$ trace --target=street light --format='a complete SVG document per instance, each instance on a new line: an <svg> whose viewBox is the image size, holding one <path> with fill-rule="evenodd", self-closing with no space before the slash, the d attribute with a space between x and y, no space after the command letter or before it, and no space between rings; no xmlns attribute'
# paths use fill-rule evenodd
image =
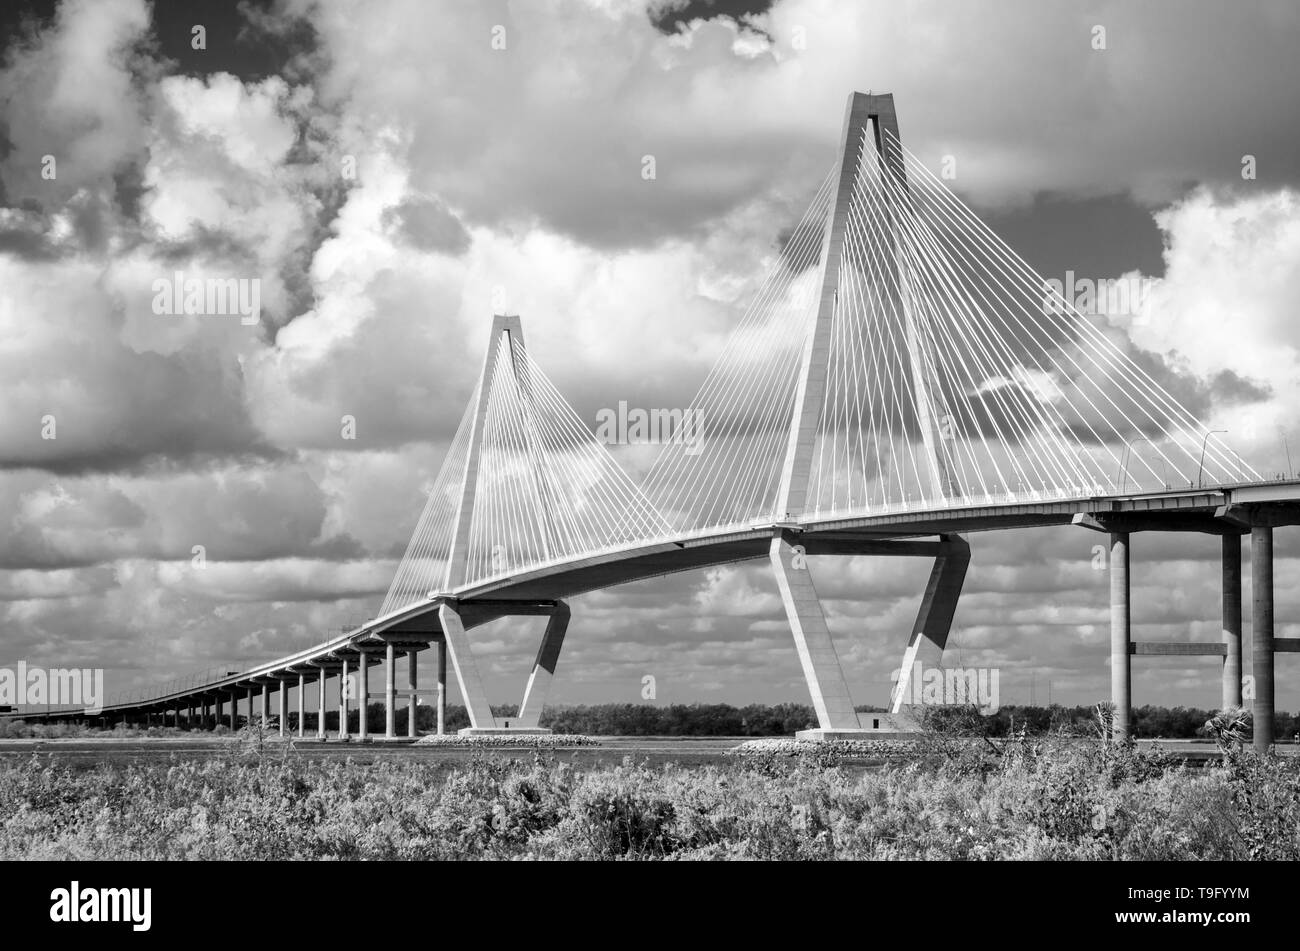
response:
<svg viewBox="0 0 1300 951"><path fill-rule="evenodd" d="M1202 487L1203 465L1206 448L1208 441L1210 435L1219 433L1226 434L1228 430L1211 430L1206 433L1203 442L1202 451L1198 468L1198 477L1197 484L1198 488Z"/></svg>
<svg viewBox="0 0 1300 951"><path fill-rule="evenodd" d="M1124 452L1121 457L1121 473L1117 473L1117 479L1122 475L1123 479L1119 488L1119 493L1123 493L1128 477L1127 462L1132 454L1132 448L1134 444L1126 440ZM1134 442L1139 443L1145 441L1154 448L1154 445L1148 437L1140 437Z"/></svg>

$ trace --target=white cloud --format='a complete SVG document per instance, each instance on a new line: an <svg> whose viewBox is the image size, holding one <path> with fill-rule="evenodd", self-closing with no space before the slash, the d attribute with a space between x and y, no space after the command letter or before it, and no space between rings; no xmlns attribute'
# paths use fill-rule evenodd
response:
<svg viewBox="0 0 1300 951"><path fill-rule="evenodd" d="M1300 197L1292 190L1262 190L1256 193L1221 194L1202 188L1155 215L1165 235L1165 277L1152 283L1140 316L1129 332L1137 345L1153 351L1173 354L1198 377L1209 378L1226 370L1273 391L1266 401L1222 404L1208 425L1230 429L1226 441L1268 475L1286 468L1279 430L1292 432L1296 406L1300 404L1300 322L1295 321L1295 288L1300 285Z"/></svg>

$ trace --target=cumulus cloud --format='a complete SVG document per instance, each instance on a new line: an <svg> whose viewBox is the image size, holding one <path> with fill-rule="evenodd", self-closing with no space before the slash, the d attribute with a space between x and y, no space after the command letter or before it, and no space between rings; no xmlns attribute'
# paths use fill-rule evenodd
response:
<svg viewBox="0 0 1300 951"><path fill-rule="evenodd" d="M1156 219L1165 235L1165 277L1154 284L1130 333L1137 346L1168 354L1190 373L1211 382L1220 398L1206 408L1208 425L1229 430L1228 442L1268 475L1288 470L1283 435L1292 432L1295 408L1300 400L1300 331L1294 317L1293 295L1300 278L1300 199L1292 189L1266 189L1228 193L1202 188L1157 213Z"/></svg>
<svg viewBox="0 0 1300 951"><path fill-rule="evenodd" d="M0 173L7 205L30 203L42 208L55 208L85 187L111 187L114 175L140 158L147 122L145 98L136 74L154 69L141 48L147 37L150 10L144 0L66 0L59 8L53 27L26 42L20 41L8 49L0 80L0 114L8 149L0 164ZM51 178L46 155L55 159Z"/></svg>

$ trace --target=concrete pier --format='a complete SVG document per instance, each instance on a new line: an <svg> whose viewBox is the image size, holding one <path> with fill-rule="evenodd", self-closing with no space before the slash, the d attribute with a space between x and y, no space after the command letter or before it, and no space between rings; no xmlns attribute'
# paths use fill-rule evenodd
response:
<svg viewBox="0 0 1300 951"><path fill-rule="evenodd" d="M496 729L497 725L487 697L476 661L457 606L444 602L438 608L439 625L458 681L459 690L470 720L470 730Z"/></svg>
<svg viewBox="0 0 1300 951"><path fill-rule="evenodd" d="M358 738L364 742L368 738L368 729L367 718L369 698L368 682L369 660L365 651L360 651L358 657L357 683L358 687L357 703L359 718Z"/></svg>
<svg viewBox="0 0 1300 951"><path fill-rule="evenodd" d="M1113 739L1123 741L1130 739L1131 701L1131 669L1130 652L1131 630L1130 595L1130 555L1129 534L1124 531L1110 534L1110 560L1109 565L1111 612L1111 685L1113 712Z"/></svg>
<svg viewBox="0 0 1300 951"><path fill-rule="evenodd" d="M805 556L796 550L790 539L784 535L772 539L769 555L821 731L860 730L860 724L822 609Z"/></svg>
<svg viewBox="0 0 1300 951"><path fill-rule="evenodd" d="M318 691L317 711L318 715L317 737L322 740L326 738L326 671L321 667L317 681Z"/></svg>
<svg viewBox="0 0 1300 951"><path fill-rule="evenodd" d="M944 536L934 562L899 671L898 689L892 701L890 723L916 723L917 712L912 698L920 693L921 685L913 683L917 663L922 665L921 669L942 667L944 653L970 561L970 546L962 537Z"/></svg>
<svg viewBox="0 0 1300 951"><path fill-rule="evenodd" d="M436 718L436 730L438 735L444 735L446 727L445 721L446 715L447 660L446 645L444 640L440 638L437 642L437 658L438 662L437 673ZM412 732L412 737L416 734Z"/></svg>
<svg viewBox="0 0 1300 951"><path fill-rule="evenodd" d="M1241 535L1226 532L1222 537L1222 636L1225 652L1222 670L1222 686L1221 705L1223 709L1242 706L1242 644Z"/></svg>
<svg viewBox="0 0 1300 951"><path fill-rule="evenodd" d="M418 698L417 694L418 686L418 654L413 648L408 655L408 737L413 738L417 736L417 712Z"/></svg>
<svg viewBox="0 0 1300 951"><path fill-rule="evenodd" d="M1251 530L1251 555L1253 610L1252 615L1252 662L1254 686L1253 721L1253 745L1257 752L1267 752L1273 746L1274 681L1273 528L1255 525Z"/></svg>
<svg viewBox="0 0 1300 951"><path fill-rule="evenodd" d="M339 714L338 739L346 739L349 735L348 715L349 707L349 662L345 656L341 662L341 672L339 684Z"/></svg>
<svg viewBox="0 0 1300 951"><path fill-rule="evenodd" d="M298 727L297 731L299 738L305 738L305 724L306 704L305 699L306 687L305 674L299 671L298 678Z"/></svg>
<svg viewBox="0 0 1300 951"><path fill-rule="evenodd" d="M394 644L390 641L386 644L385 659L385 738L390 739L395 738L395 702L396 698L395 671L395 661L396 653Z"/></svg>
<svg viewBox="0 0 1300 951"><path fill-rule="evenodd" d="M548 621L525 691L518 715L518 727L535 729L539 727L540 715L552 682L571 613L568 605L560 600Z"/></svg>

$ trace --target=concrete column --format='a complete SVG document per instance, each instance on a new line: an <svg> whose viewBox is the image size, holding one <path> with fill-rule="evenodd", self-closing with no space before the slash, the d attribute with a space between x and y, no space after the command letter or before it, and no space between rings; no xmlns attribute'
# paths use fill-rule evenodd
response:
<svg viewBox="0 0 1300 951"><path fill-rule="evenodd" d="M233 688L230 693L230 699L229 724L232 731L237 729L238 715L237 711L238 703L238 694Z"/></svg>
<svg viewBox="0 0 1300 951"><path fill-rule="evenodd" d="M1114 709L1113 738L1122 741L1130 739L1131 701L1131 660L1130 656L1131 628L1130 597L1130 553L1129 534L1115 532L1110 535L1110 546L1111 672L1112 704Z"/></svg>
<svg viewBox="0 0 1300 951"><path fill-rule="evenodd" d="M360 740L364 741L368 739L368 728L367 719L369 694L368 687L368 674L369 666L368 657L365 652L361 652L358 657L358 703L359 725L358 735Z"/></svg>
<svg viewBox="0 0 1300 951"><path fill-rule="evenodd" d="M279 706L279 737L286 737L288 712L288 682L282 678L279 682L278 708Z"/></svg>
<svg viewBox="0 0 1300 951"><path fill-rule="evenodd" d="M1225 654L1222 672L1221 708L1240 707L1242 703L1241 676L1242 653L1241 636L1242 621L1241 586L1241 536L1236 534L1223 534L1222 539L1222 637L1225 648Z"/></svg>
<svg viewBox="0 0 1300 951"><path fill-rule="evenodd" d="M349 663L347 658L343 656L339 686L339 717L338 738L343 739L348 737L348 691Z"/></svg>
<svg viewBox="0 0 1300 951"><path fill-rule="evenodd" d="M262 727L266 728L269 723L270 698L269 693L269 683L263 682L261 689L261 707Z"/></svg>
<svg viewBox="0 0 1300 951"><path fill-rule="evenodd" d="M436 725L437 735L445 735L447 684L447 655L445 641L440 637L437 642L437 664Z"/></svg>
<svg viewBox="0 0 1300 951"><path fill-rule="evenodd" d="M822 730L859 730L860 724L805 557L796 552L789 538L783 534L772 539L769 556L819 724Z"/></svg>
<svg viewBox="0 0 1300 951"><path fill-rule="evenodd" d="M466 706L470 721L471 729L494 729L497 725L490 707L470 642L456 607L444 602L438 608L439 624L457 680L462 699Z"/></svg>
<svg viewBox="0 0 1300 951"><path fill-rule="evenodd" d="M386 645L385 668L385 737L392 740L395 736L395 646L391 641Z"/></svg>
<svg viewBox="0 0 1300 951"><path fill-rule="evenodd" d="M246 719L246 725L250 727L255 723L254 702L255 689L252 685L247 688L246 699L247 714Z"/></svg>
<svg viewBox="0 0 1300 951"><path fill-rule="evenodd" d="M517 725L521 728L538 728L542 709L553 678L564 638L570 618L570 608L562 601L557 603L555 611L549 619L526 688L517 719Z"/></svg>
<svg viewBox="0 0 1300 951"><path fill-rule="evenodd" d="M305 694L305 674L300 672L298 676L298 734L299 738L305 738L305 715L306 711Z"/></svg>
<svg viewBox="0 0 1300 951"><path fill-rule="evenodd" d="M322 667L319 672L318 685L318 722L317 735L319 739L326 739L326 672Z"/></svg>
<svg viewBox="0 0 1300 951"><path fill-rule="evenodd" d="M408 654L408 737L413 738L417 736L416 725L416 718L418 699L416 692L418 688L418 681L417 652L412 648Z"/></svg>
<svg viewBox="0 0 1300 951"><path fill-rule="evenodd" d="M1253 604L1252 625L1252 661L1255 697L1253 707L1253 748L1260 753L1268 752L1273 744L1274 692L1273 528L1266 526L1254 526L1251 531L1251 555Z"/></svg>
<svg viewBox="0 0 1300 951"><path fill-rule="evenodd" d="M899 672L899 679L890 709L895 714L920 702L922 684L917 681L917 671L941 667L948 638L970 560L970 548L964 537L953 535L943 537L944 549L936 557L923 595Z"/></svg>

